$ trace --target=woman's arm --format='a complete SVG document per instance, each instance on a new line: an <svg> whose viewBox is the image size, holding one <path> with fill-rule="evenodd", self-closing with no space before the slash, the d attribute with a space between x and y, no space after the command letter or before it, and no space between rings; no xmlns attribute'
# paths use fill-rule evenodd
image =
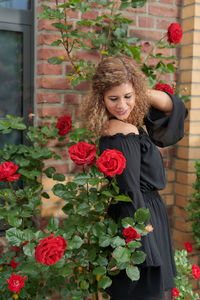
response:
<svg viewBox="0 0 200 300"><path fill-rule="evenodd" d="M158 90L150 90L149 88L148 92L150 105L157 109L166 113L167 114L171 113L171 112L173 108L173 103L169 95L166 93L162 91Z"/></svg>

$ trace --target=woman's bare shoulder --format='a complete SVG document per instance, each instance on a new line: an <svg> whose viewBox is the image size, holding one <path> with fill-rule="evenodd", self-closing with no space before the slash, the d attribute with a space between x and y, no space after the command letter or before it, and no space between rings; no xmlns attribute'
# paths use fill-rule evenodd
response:
<svg viewBox="0 0 200 300"><path fill-rule="evenodd" d="M127 123L117 120L110 120L109 123L108 129L106 130L105 135L114 135L118 133L122 133L122 134L126 135L130 133L140 134L139 133L137 127L129 123Z"/></svg>

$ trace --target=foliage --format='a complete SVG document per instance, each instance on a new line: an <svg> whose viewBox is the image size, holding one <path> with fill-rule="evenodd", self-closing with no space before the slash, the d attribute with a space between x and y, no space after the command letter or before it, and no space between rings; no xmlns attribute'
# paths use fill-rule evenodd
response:
<svg viewBox="0 0 200 300"><path fill-rule="evenodd" d="M178 296L173 299L179 300L183 300L188 299L193 300L197 300L199 299L199 295L192 290L192 283L189 281L193 278L192 269L192 263L187 257L187 251L185 250L175 250L175 261L177 269L177 273L178 273L175 279L175 285L179 292L179 296Z"/></svg>
<svg viewBox="0 0 200 300"><path fill-rule="evenodd" d="M199 223L200 217L200 174L200 162L198 161L195 162L196 174L196 182L192 185L194 190L192 194L192 198L189 200L189 204L187 208L185 209L189 211L189 218L192 222L192 223L191 227L193 232L194 238L197 243L198 247L199 250L200 248L200 221Z"/></svg>
<svg viewBox="0 0 200 300"><path fill-rule="evenodd" d="M72 86L76 86L82 81L89 81L94 73L95 63L89 60L84 59L79 56L80 51L85 51L98 54L97 56L102 58L108 56L120 55L124 54L135 59L146 76L150 87L155 87L156 83L165 83L161 76L176 72L176 65L177 57L173 55L167 55L163 54L163 49L168 48L169 50L179 45L167 42L167 32L158 42L154 42L154 47L148 41L142 45L139 42L139 38L134 36L128 36L128 26L134 22L129 18L124 17L123 13L128 7L137 8L142 7L146 2L146 0L122 0L118 2L105 0L92 0L88 1L76 0L65 1L60 6L56 0L56 9L43 4L43 10L39 13L39 18L52 20L52 25L60 31L60 38L52 42L52 46L63 46L67 55L60 57L53 57L48 60L49 63L55 64L59 64L66 60L70 63L72 70L66 75ZM79 10L82 13L89 12L93 12L92 17L88 16L78 21L74 21L75 27L70 22L69 13ZM182 96L177 89L176 93L184 102L190 99L186 96ZM147 51L149 45L151 50Z"/></svg>
<svg viewBox="0 0 200 300"><path fill-rule="evenodd" d="M10 247L9 251L3 253L0 259L0 299L7 300L18 297L20 299L46 299L55 292L60 294L64 298L71 298L77 300L85 299L92 294L94 299L99 291L106 295L105 290L112 282L109 276L117 274L124 269L131 280L138 280L140 275L137 265L144 261L146 254L139 250L141 246L140 239L149 233L144 226L150 216L148 209L140 208L132 218L126 218L117 223L107 215L109 205L122 201L131 201L127 196L119 194L119 190L114 176L110 181L98 170L95 163L91 167L83 166L83 172L76 174L72 182L66 182L65 175L57 173L54 167L44 168L44 161L56 156L55 152L48 149L47 144L49 140L66 138L58 134L58 125L54 123L50 125L39 126L34 128L30 126L26 131L26 136L31 145L18 145L6 144L0 152L1 162L11 161L18 165L18 172L20 179L13 182L4 182L0 192L0 197L2 201L0 205L0 219L8 224L6 232L6 239ZM40 179L43 174L56 181L52 192L66 203L63 208L64 214L69 217L63 219L61 225L55 217L49 219L46 230L42 230L38 223L38 214L40 214L41 197L49 198L48 193L44 191ZM88 142L92 143L90 137L86 137L83 129L73 128L69 134L70 138L69 146L83 139ZM137 232L137 236L127 243L122 233L122 228L133 227ZM17 127L25 130L25 125L17 118L7 116L8 120L18 123ZM11 127L5 121L0 121L0 131L4 132ZM18 277L20 281L20 289L14 286L16 281ZM48 253L55 253L56 257L48 258ZM63 244L54 248L56 242ZM37 261L34 255L37 247ZM38 263L45 260L46 264ZM56 262L52 264L52 260Z"/></svg>

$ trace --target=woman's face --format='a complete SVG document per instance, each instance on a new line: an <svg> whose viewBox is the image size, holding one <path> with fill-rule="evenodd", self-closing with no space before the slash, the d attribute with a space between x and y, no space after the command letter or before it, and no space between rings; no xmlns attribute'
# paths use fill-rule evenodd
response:
<svg viewBox="0 0 200 300"><path fill-rule="evenodd" d="M104 102L107 109L110 115L115 117L118 119L123 120L127 120L129 116L135 105L135 90L133 86L130 82L126 82L119 85L108 90L104 93Z"/></svg>

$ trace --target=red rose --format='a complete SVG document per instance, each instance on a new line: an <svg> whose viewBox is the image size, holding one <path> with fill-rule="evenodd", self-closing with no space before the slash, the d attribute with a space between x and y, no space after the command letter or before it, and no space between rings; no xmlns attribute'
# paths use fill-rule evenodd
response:
<svg viewBox="0 0 200 300"><path fill-rule="evenodd" d="M87 165L89 166L93 165L96 161L96 153L97 149L96 145L86 144L88 143L83 142L79 142L76 144L71 146L68 151L72 160L73 161L78 165Z"/></svg>
<svg viewBox="0 0 200 300"><path fill-rule="evenodd" d="M126 239L126 241L127 243L132 241L136 239L139 239L140 237L137 232L133 227L129 226L129 227L124 229L122 233L122 234Z"/></svg>
<svg viewBox="0 0 200 300"><path fill-rule="evenodd" d="M4 182L9 181L13 181L19 178L20 176L20 174L13 174L17 171L18 167L19 166L15 165L11 162L3 162L0 166L0 181Z"/></svg>
<svg viewBox="0 0 200 300"><path fill-rule="evenodd" d="M66 116L64 116L60 118L59 117L57 123L55 127L58 129L59 129L58 134L62 136L66 135L72 128L72 122L71 117L69 117L65 115Z"/></svg>
<svg viewBox="0 0 200 300"><path fill-rule="evenodd" d="M155 91L156 90L166 91L172 94L174 94L174 92L170 85L167 84L157 83L155 87Z"/></svg>
<svg viewBox="0 0 200 300"><path fill-rule="evenodd" d="M18 293L20 292L20 289L24 287L24 282L27 278L28 277L24 277L24 278L19 275L14 275L16 274L12 273L10 279L7 279L8 287L11 291Z"/></svg>
<svg viewBox="0 0 200 300"><path fill-rule="evenodd" d="M179 292L177 288L173 288L172 293L173 293L172 296L174 297L179 296Z"/></svg>
<svg viewBox="0 0 200 300"><path fill-rule="evenodd" d="M40 241L35 250L35 257L36 261L43 264L44 265L53 265L57 263L62 257L67 245L66 242L63 237L58 236L54 238L54 233L50 236L48 236Z"/></svg>
<svg viewBox="0 0 200 300"><path fill-rule="evenodd" d="M183 33L183 31L179 23L173 23L169 26L168 31L168 40L169 44L174 43L175 45L179 43L181 40Z"/></svg>
<svg viewBox="0 0 200 300"><path fill-rule="evenodd" d="M110 150L111 149L106 149L102 154L97 161L97 166L100 172L101 172L106 176L112 177L113 176L117 174L119 174L118 175L122 173L126 165L126 160L122 153L119 151L114 149Z"/></svg>
<svg viewBox="0 0 200 300"><path fill-rule="evenodd" d="M192 273L194 277L195 280L199 278L200 276L200 270L198 266L196 265L192 265Z"/></svg>
<svg viewBox="0 0 200 300"><path fill-rule="evenodd" d="M14 259L12 259L9 264L13 269L17 268L17 267L19 263L15 262Z"/></svg>
<svg viewBox="0 0 200 300"><path fill-rule="evenodd" d="M191 244L187 241L183 243L185 244L184 245L188 253L193 252L193 248Z"/></svg>

